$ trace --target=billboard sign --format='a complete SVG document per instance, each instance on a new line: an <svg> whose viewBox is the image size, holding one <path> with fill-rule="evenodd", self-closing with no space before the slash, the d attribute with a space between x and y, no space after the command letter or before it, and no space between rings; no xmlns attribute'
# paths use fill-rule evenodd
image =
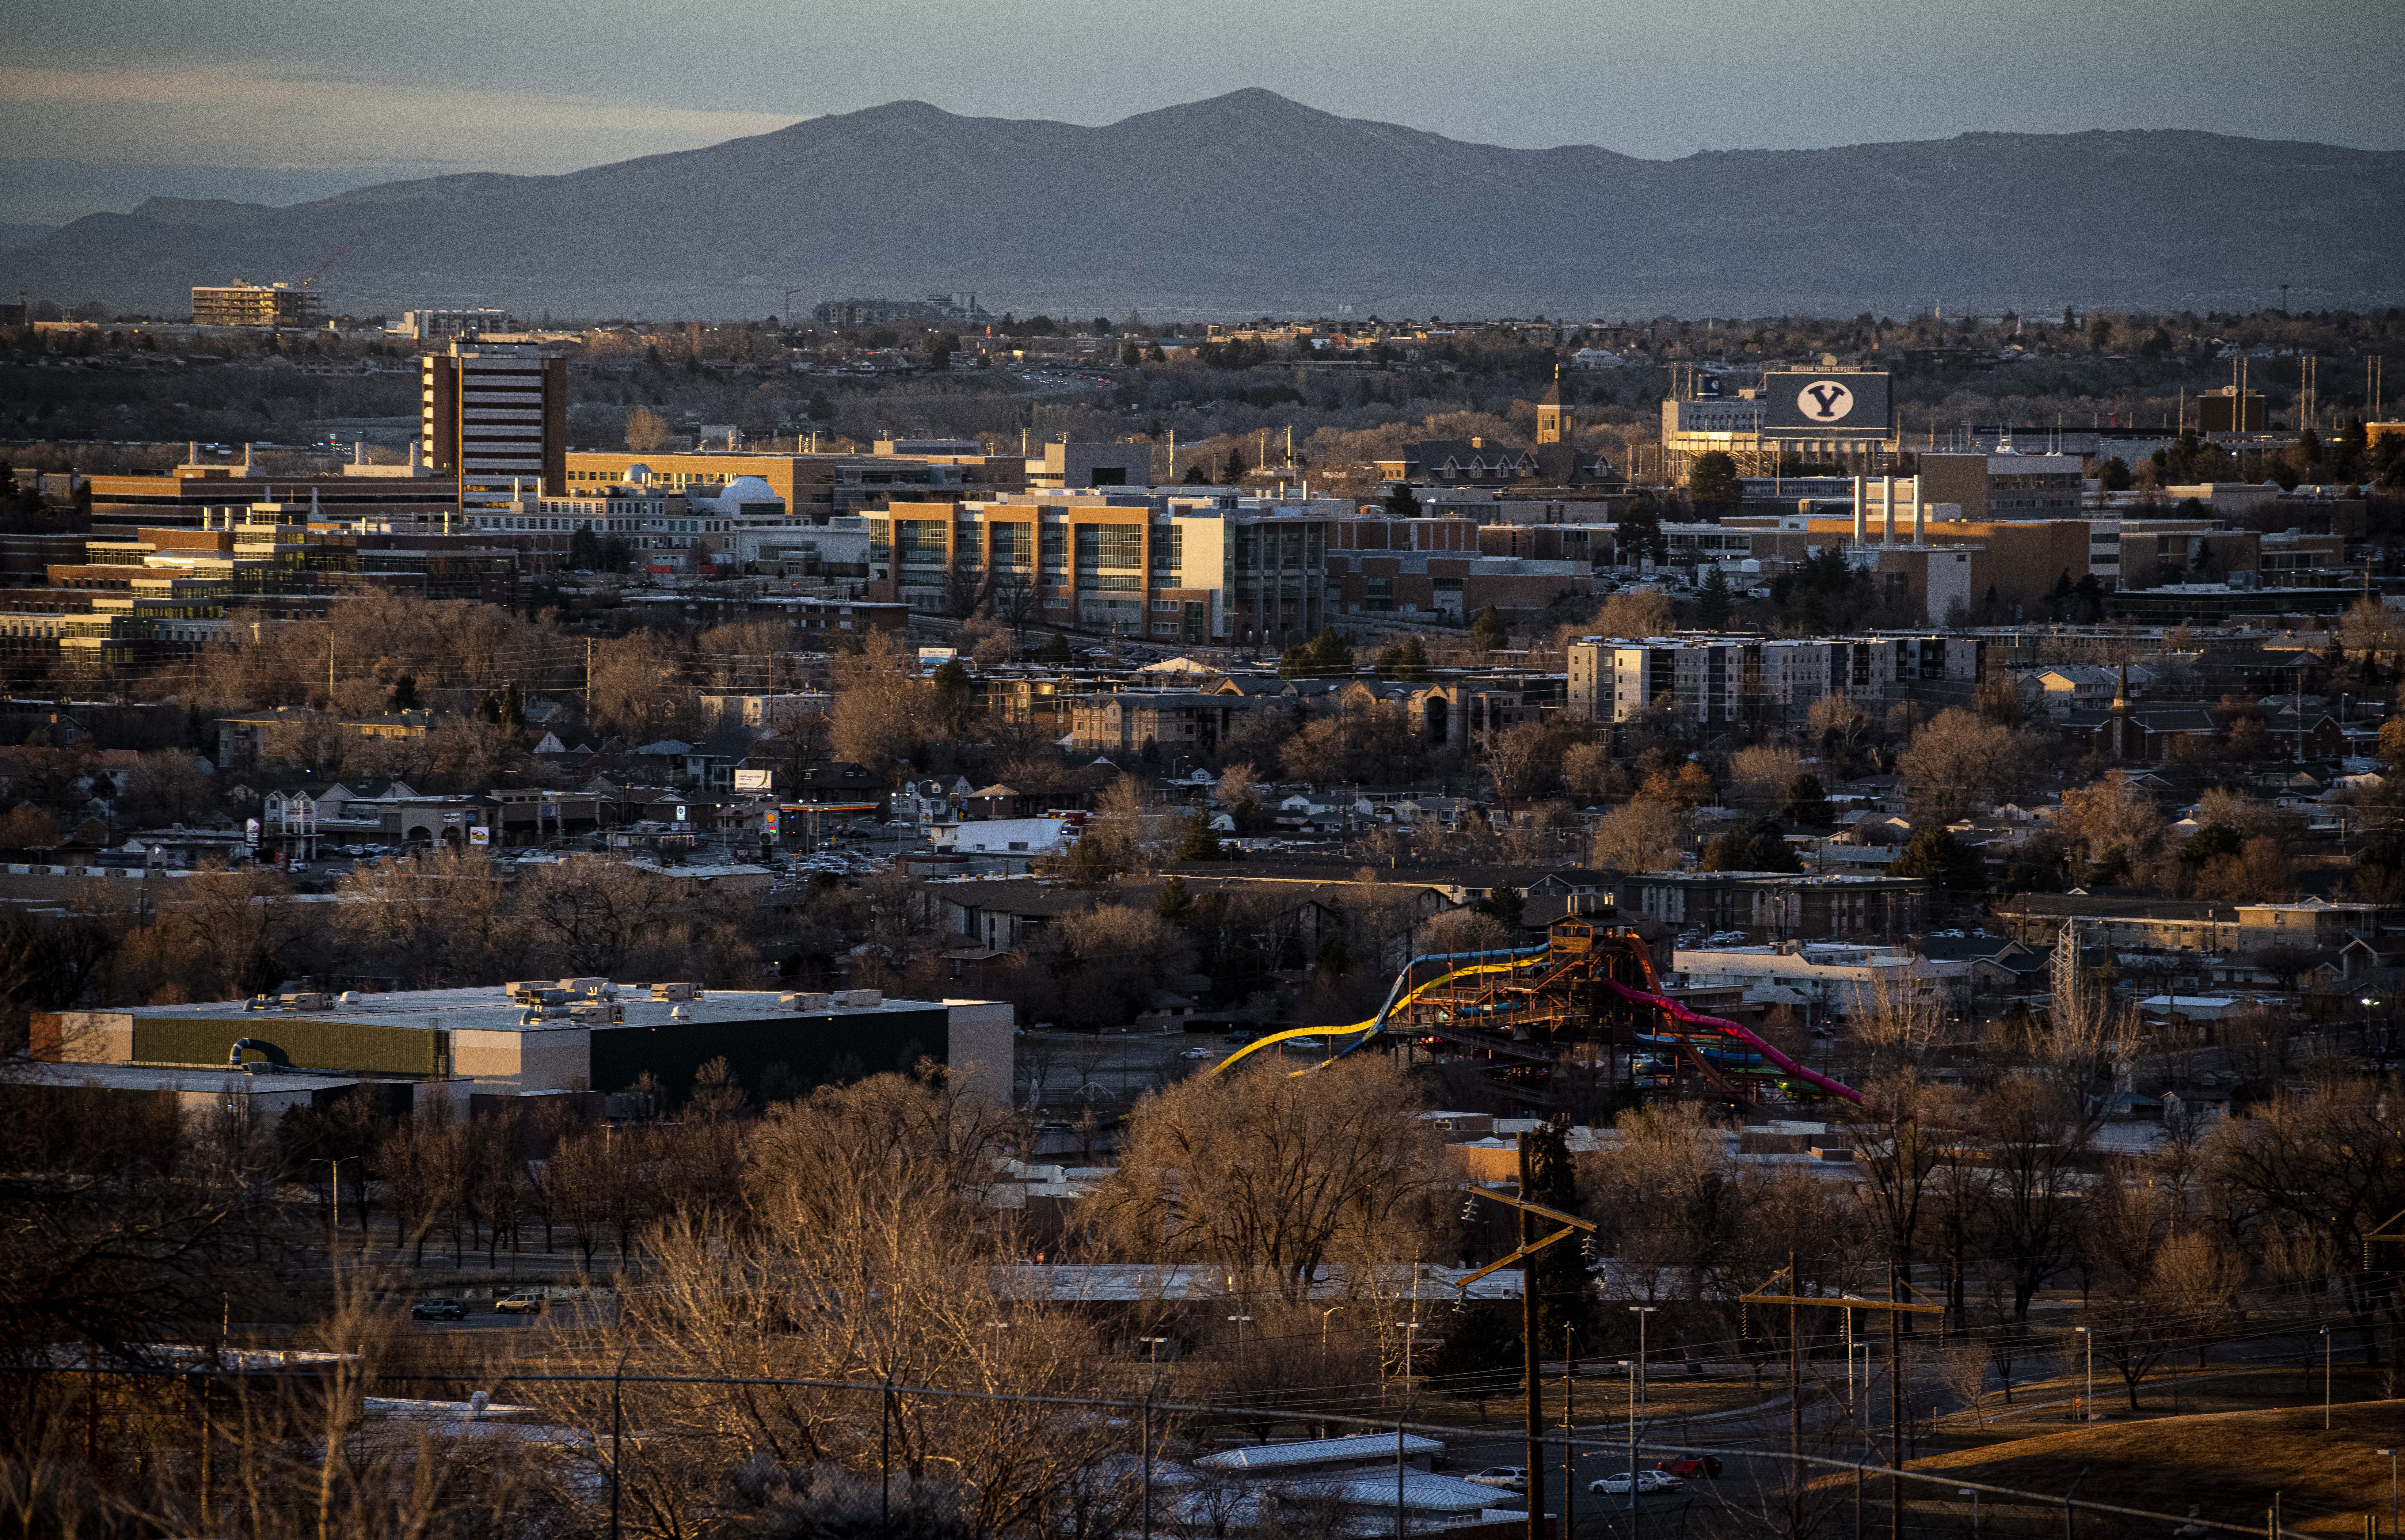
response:
<svg viewBox="0 0 2405 1540"><path fill-rule="evenodd" d="M1883 372L1790 371L1766 373L1763 381L1764 431L1780 437L1807 437L1818 435L1892 437L1893 421L1890 375Z"/></svg>
<svg viewBox="0 0 2405 1540"><path fill-rule="evenodd" d="M766 791L770 789L774 772L769 769L738 769L733 772L733 788L738 791Z"/></svg>

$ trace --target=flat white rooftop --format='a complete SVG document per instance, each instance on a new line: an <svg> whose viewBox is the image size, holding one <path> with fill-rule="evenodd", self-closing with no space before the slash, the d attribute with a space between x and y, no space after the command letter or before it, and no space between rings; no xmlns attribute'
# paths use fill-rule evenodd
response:
<svg viewBox="0 0 2405 1540"><path fill-rule="evenodd" d="M503 985L361 995L356 1005L336 1004L311 1010L247 1009L244 1001L133 1007L121 1012L94 1014L176 1019L216 1019L258 1022L264 1032L275 1019L359 1019L387 1026L482 1030L559 1030L581 1025L561 1012L539 1021L526 1021L529 1008L510 999ZM707 990L702 999L687 1001L653 1001L647 986L622 985L618 1001L626 1028L750 1021L768 1017L867 1016L936 1011L971 1001L885 999L876 1005L856 1007L833 1004L823 1010L801 1014L782 1004L776 991Z"/></svg>

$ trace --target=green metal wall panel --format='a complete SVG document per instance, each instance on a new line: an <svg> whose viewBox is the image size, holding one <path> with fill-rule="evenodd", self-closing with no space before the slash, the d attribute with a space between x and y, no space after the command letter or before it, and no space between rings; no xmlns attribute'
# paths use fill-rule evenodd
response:
<svg viewBox="0 0 2405 1540"><path fill-rule="evenodd" d="M439 1073L447 1056L448 1033L358 1019L326 1019L263 1012L239 1018L134 1016L133 1056L137 1063L226 1065L233 1043L247 1037L272 1045L277 1051L265 1057L297 1067L382 1074L429 1075Z"/></svg>

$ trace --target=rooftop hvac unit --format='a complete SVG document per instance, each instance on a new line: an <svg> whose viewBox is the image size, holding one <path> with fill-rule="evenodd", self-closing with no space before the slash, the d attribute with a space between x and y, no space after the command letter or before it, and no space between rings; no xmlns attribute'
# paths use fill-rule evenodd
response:
<svg viewBox="0 0 2405 1540"><path fill-rule="evenodd" d="M610 982L607 977L584 977L564 978L557 981L556 987L572 997L592 1000L603 998L604 992Z"/></svg>
<svg viewBox="0 0 2405 1540"><path fill-rule="evenodd" d="M540 992L552 990L556 987L554 981L546 979L512 981L505 985L505 989L510 1000L514 1002L525 1003L533 1000Z"/></svg>
<svg viewBox="0 0 2405 1540"><path fill-rule="evenodd" d="M688 1001L702 999L703 991L700 986L688 982L669 982L651 984L650 993L652 1001Z"/></svg>
<svg viewBox="0 0 2405 1540"><path fill-rule="evenodd" d="M334 1000L331 994L322 992L295 992L284 994L281 998L283 1007L290 1010L318 1010L331 1008Z"/></svg>
<svg viewBox="0 0 2405 1540"><path fill-rule="evenodd" d="M873 989L852 989L841 992L839 1002L846 1006L856 1008L880 1006L883 998L880 991Z"/></svg>
<svg viewBox="0 0 2405 1540"><path fill-rule="evenodd" d="M623 1006L614 1002L591 1001L571 1005L569 1013L570 1019L580 1024L594 1025L611 1025L624 1023Z"/></svg>
<svg viewBox="0 0 2405 1540"><path fill-rule="evenodd" d="M827 1009L830 1001L829 994L823 992L787 992L781 995L781 1004L786 1008L799 1012L814 1012Z"/></svg>

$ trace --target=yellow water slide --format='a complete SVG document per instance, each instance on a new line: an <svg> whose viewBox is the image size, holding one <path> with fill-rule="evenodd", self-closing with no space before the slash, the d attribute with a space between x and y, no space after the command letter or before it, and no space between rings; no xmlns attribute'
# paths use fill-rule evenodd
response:
<svg viewBox="0 0 2405 1540"><path fill-rule="evenodd" d="M1550 945L1512 951L1427 955L1413 959L1399 973L1387 1001L1376 1015L1361 1022L1333 1027L1306 1027L1281 1031L1257 1039L1215 1064L1209 1072L1216 1075L1258 1051L1301 1038L1350 1038L1354 1040L1320 1063L1329 1063L1375 1038L1394 1013L1409 1007L1428 992L1468 976L1515 972L1550 955ZM1416 987L1404 987L1413 970L1425 963L1457 962L1464 959L1479 959L1440 973ZM1319 1065L1290 1072L1301 1073Z"/></svg>

